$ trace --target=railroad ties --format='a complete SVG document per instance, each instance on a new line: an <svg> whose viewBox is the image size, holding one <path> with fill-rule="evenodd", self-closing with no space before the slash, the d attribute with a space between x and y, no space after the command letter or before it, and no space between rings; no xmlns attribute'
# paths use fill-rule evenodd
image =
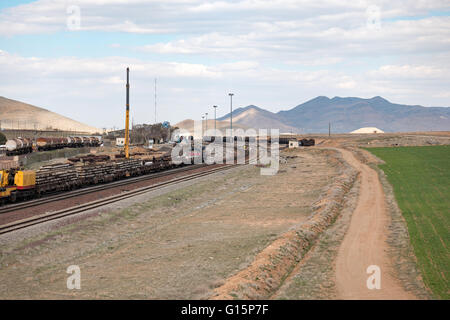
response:
<svg viewBox="0 0 450 320"><path fill-rule="evenodd" d="M130 176L136 176L142 174L141 168L142 166L142 161L135 159L130 159L126 160L119 160L96 163L83 162L82 164L76 165L76 168L80 182L84 185L89 184L95 184L105 182L109 182Z"/></svg>
<svg viewBox="0 0 450 320"><path fill-rule="evenodd" d="M70 190L81 186L109 182L132 176L136 176L147 173L143 165L142 160L134 159L124 159L109 161L103 161L107 159L99 158L94 162L91 157L87 162L79 161L75 164L71 163L47 165L40 168L36 173L36 187L38 194L66 190Z"/></svg>
<svg viewBox="0 0 450 320"><path fill-rule="evenodd" d="M36 189L38 194L46 192L58 191L65 190L69 190L78 185L78 177L77 172L73 164L55 164L51 165L46 165L41 167L36 173Z"/></svg>

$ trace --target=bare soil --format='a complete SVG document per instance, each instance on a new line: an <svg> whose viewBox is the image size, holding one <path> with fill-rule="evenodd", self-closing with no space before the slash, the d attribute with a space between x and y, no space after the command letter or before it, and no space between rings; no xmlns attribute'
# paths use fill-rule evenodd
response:
<svg viewBox="0 0 450 320"><path fill-rule="evenodd" d="M353 213L349 228L340 248L336 261L336 282L338 297L342 299L412 299L417 298L402 287L399 280L395 278L392 260L387 255L388 244L386 243L390 221L390 217L386 208L384 193L376 171L356 159L349 150L340 149L345 160L359 171L361 175L361 184L357 206ZM366 282L369 276L366 271L368 267L374 265L381 269L381 289L368 289Z"/></svg>
<svg viewBox="0 0 450 320"><path fill-rule="evenodd" d="M336 160L333 152L311 148L291 151L276 176L261 176L258 167L243 167L237 171L150 199L140 198L125 208L101 210L95 215L38 235L2 245L0 260L0 297L5 299L20 298L81 298L118 299L122 298L181 299L207 298L213 295L214 289L224 284L226 279L249 266L260 251L306 220L310 215L316 202L327 189L330 182L338 176L340 165ZM66 270L69 265L78 265L81 269L81 290L67 290L66 285L67 276Z"/></svg>

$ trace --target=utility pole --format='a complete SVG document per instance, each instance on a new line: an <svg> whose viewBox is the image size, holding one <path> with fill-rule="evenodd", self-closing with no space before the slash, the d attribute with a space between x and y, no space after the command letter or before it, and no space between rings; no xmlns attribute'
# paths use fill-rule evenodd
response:
<svg viewBox="0 0 450 320"><path fill-rule="evenodd" d="M329 122L329 138L331 135L331 122Z"/></svg>
<svg viewBox="0 0 450 320"><path fill-rule="evenodd" d="M157 103L157 78L155 78L154 81L154 89L155 87L154 96L154 111L155 121L155 125L157 122L156 123L157 119L156 117Z"/></svg>
<svg viewBox="0 0 450 320"><path fill-rule="evenodd" d="M234 94L233 93L229 93L230 99L230 133L231 137L233 135L232 132L232 98Z"/></svg>
<svg viewBox="0 0 450 320"><path fill-rule="evenodd" d="M128 160L129 157L129 86L130 88L129 81L129 68L127 68L127 74L126 93L126 114L125 133L125 155Z"/></svg>
<svg viewBox="0 0 450 320"><path fill-rule="evenodd" d="M203 126L204 128L204 124L203 124L205 116L203 114L202 119L202 139L203 137L204 133Z"/></svg>
<svg viewBox="0 0 450 320"><path fill-rule="evenodd" d="M208 128L208 113L205 113L206 119L206 127L205 134L207 134Z"/></svg>
<svg viewBox="0 0 450 320"><path fill-rule="evenodd" d="M215 105L213 106L214 110L214 126L215 132L217 128L216 127L216 112L217 106Z"/></svg>

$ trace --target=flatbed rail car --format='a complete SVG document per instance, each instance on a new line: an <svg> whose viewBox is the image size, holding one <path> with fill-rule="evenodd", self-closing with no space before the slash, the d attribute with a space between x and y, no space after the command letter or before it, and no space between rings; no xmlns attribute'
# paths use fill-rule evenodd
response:
<svg viewBox="0 0 450 320"><path fill-rule="evenodd" d="M143 175L173 168L181 165L177 165L173 164L169 157L163 157L150 162L145 160L129 159L123 159L94 164L88 163L75 165L71 163L60 164L45 166L36 171L32 170L20 170L16 169L0 170L0 204L4 204L8 202L15 202L19 200L35 198L48 193L73 190L85 186L115 181L129 177Z"/></svg>

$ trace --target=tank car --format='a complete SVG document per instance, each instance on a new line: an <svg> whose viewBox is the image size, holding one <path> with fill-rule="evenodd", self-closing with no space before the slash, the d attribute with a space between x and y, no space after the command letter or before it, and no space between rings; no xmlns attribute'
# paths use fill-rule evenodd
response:
<svg viewBox="0 0 450 320"><path fill-rule="evenodd" d="M16 155L31 153L32 151L32 140L25 138L20 138L19 136L19 138L7 140L6 145L5 143L6 151L7 156Z"/></svg>
<svg viewBox="0 0 450 320"><path fill-rule="evenodd" d="M54 143L52 138L40 137L36 139L36 145L38 150L40 151L47 150L51 150L53 147Z"/></svg>
<svg viewBox="0 0 450 320"><path fill-rule="evenodd" d="M82 137L82 144L84 147L89 146L90 146L90 139L87 137Z"/></svg>

